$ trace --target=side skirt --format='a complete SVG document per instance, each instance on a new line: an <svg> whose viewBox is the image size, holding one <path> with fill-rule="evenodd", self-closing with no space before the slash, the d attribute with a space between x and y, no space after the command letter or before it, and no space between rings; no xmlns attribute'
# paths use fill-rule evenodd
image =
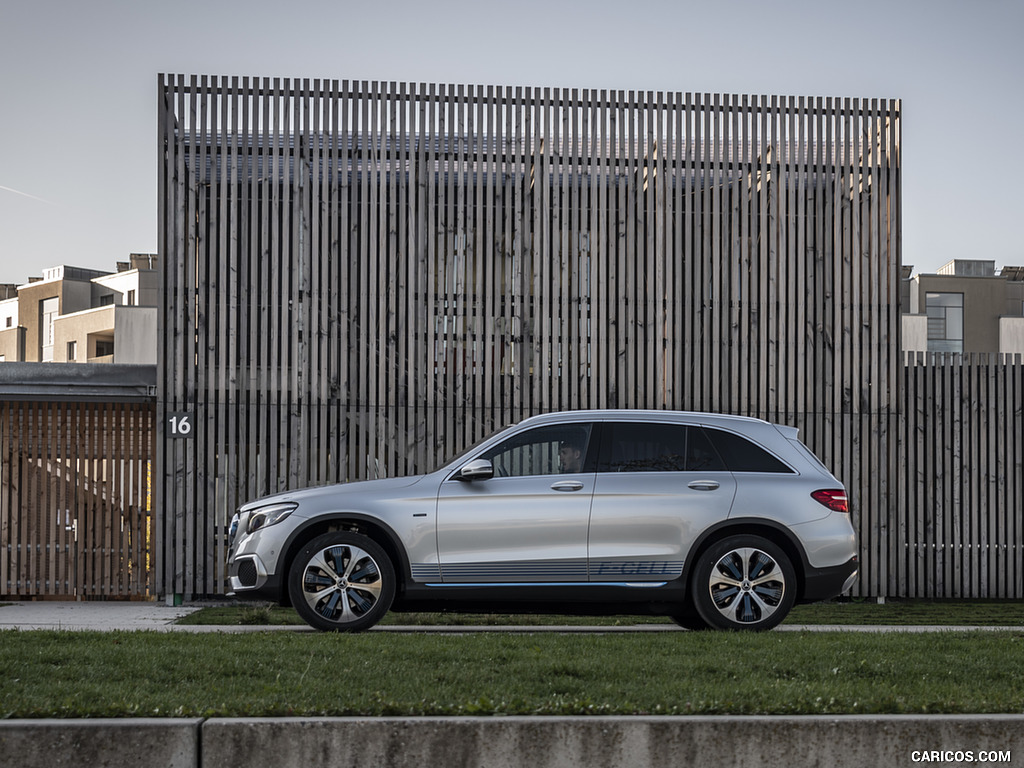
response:
<svg viewBox="0 0 1024 768"><path fill-rule="evenodd" d="M685 601L686 593L684 580L678 579L669 582L573 583L548 584L535 582L488 584L409 584L391 607L396 612L420 611L424 612L453 611L484 613L548 613L572 615L609 615L622 614L671 615L678 612Z"/></svg>

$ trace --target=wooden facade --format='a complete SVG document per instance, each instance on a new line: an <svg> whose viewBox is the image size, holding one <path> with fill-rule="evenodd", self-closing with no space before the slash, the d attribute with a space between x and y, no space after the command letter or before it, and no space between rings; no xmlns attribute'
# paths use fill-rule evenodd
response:
<svg viewBox="0 0 1024 768"><path fill-rule="evenodd" d="M852 491L863 548L862 594L887 594L899 582L898 531L889 518L901 499L899 308L900 222L900 102L874 99L801 98L306 80L160 76L158 94L160 157L159 230L164 289L160 317L157 496L161 593L212 594L225 589L225 527L237 504L290 487L425 471L495 429L531 414L561 409L617 407L722 411L792 424ZM168 421L185 417L195 427L182 436Z"/></svg>
<svg viewBox="0 0 1024 768"><path fill-rule="evenodd" d="M901 489L898 507L888 522L895 546L890 549L888 594L936 598L1024 598L1024 367L1020 355L913 353L907 355L902 385L900 445Z"/></svg>
<svg viewBox="0 0 1024 768"><path fill-rule="evenodd" d="M0 399L0 539L0 598L50 597L61 598L126 598L154 596L150 489L154 434L155 403L151 402L47 401Z"/></svg>

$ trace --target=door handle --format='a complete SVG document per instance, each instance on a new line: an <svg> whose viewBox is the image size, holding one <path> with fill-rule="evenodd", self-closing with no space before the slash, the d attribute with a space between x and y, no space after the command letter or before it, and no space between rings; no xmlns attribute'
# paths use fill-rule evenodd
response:
<svg viewBox="0 0 1024 768"><path fill-rule="evenodd" d="M695 490L704 491L713 491L719 488L721 486L718 482L711 480L697 480L689 483L688 487Z"/></svg>
<svg viewBox="0 0 1024 768"><path fill-rule="evenodd" d="M582 490L583 486L583 483L578 481L560 481L555 483L551 486L552 490L566 492L573 492Z"/></svg>

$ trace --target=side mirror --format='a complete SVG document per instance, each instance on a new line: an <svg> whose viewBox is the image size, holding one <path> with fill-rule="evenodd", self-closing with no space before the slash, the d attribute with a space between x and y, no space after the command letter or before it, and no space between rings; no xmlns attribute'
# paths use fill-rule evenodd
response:
<svg viewBox="0 0 1024 768"><path fill-rule="evenodd" d="M456 473L455 478L462 481L483 480L492 478L494 474L493 466L490 460L483 459L476 459L466 464Z"/></svg>

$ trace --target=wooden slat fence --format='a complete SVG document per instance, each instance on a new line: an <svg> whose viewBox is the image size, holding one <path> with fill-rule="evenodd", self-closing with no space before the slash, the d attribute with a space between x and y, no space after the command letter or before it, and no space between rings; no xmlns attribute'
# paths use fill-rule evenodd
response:
<svg viewBox="0 0 1024 768"><path fill-rule="evenodd" d="M150 476L153 450L155 406L151 403L120 403L0 401L0 598L46 597L109 598L145 597L153 594L150 516L151 505Z"/></svg>
<svg viewBox="0 0 1024 768"><path fill-rule="evenodd" d="M889 513L896 505L900 228L900 105L899 101L168 75L159 77L161 305L157 484L161 593L210 594L224 590L225 526L238 503L285 488L426 470L498 427L535 413L568 408L669 408L749 414L799 426L807 442L854 491L865 550L863 592L891 582ZM196 429L183 439L168 434L169 417L192 418Z"/></svg>
<svg viewBox="0 0 1024 768"><path fill-rule="evenodd" d="M900 464L905 470L898 511L891 523L898 546L890 550L892 578L887 586L887 594L898 596L974 598L1024 598L1024 363L1019 356L913 353L906 356L902 402Z"/></svg>

